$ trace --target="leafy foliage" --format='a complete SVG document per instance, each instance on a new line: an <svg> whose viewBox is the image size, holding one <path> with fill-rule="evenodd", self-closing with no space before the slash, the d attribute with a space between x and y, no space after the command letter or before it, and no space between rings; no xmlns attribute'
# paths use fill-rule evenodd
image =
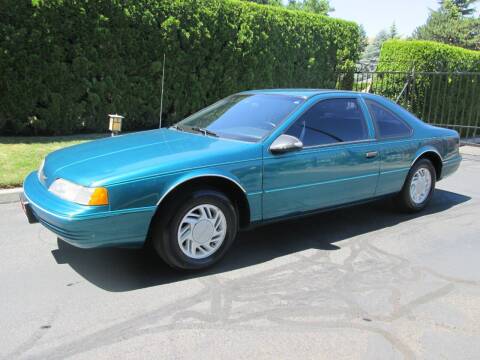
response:
<svg viewBox="0 0 480 360"><path fill-rule="evenodd" d="M158 125L163 58L166 53L164 124L170 124L228 94L252 88L279 87L335 87L335 71L352 68L358 59L360 50L360 28L353 23L304 12L289 11L281 7L265 6L235 0L45 0L33 2L25 0L2 0L0 6L0 134L66 134L85 131L106 131L108 113L117 112L126 116L123 127L127 131L154 127Z"/></svg>
<svg viewBox="0 0 480 360"><path fill-rule="evenodd" d="M335 10L330 6L329 0L289 0L286 4L281 0L242 0L245 1L252 2L265 5L282 6L287 6L285 7L291 10L305 11L323 15L326 15L330 12Z"/></svg>
<svg viewBox="0 0 480 360"><path fill-rule="evenodd" d="M402 40L389 40L384 43L382 47L377 71L411 71L414 66L416 71L444 71L449 72L472 71L470 72L480 71L480 51L474 51L430 41Z"/></svg>
<svg viewBox="0 0 480 360"><path fill-rule="evenodd" d="M325 15L334 10L330 5L329 0L289 0L287 7L293 10L300 10Z"/></svg>
<svg viewBox="0 0 480 360"><path fill-rule="evenodd" d="M266 5L281 6L283 5L281 0L242 0L245 1L252 2L254 3Z"/></svg>
<svg viewBox="0 0 480 360"><path fill-rule="evenodd" d="M404 88L409 77L412 85L406 88L409 93L409 109L428 122L437 123L454 123L462 125L471 125L472 117L480 115L480 103L477 98L480 91L480 76L472 74L462 76L461 72L480 72L480 52L429 41L413 41L391 40L383 44L377 69L386 80L381 82L388 84L379 94L395 99ZM410 73L404 77L388 76L393 71Z"/></svg>
<svg viewBox="0 0 480 360"><path fill-rule="evenodd" d="M475 12L475 8L472 6L479 1L478 0L451 0L450 2L454 4L460 11L462 15L466 16L471 15ZM450 1L446 0L440 0L439 3L441 6L445 6Z"/></svg>
<svg viewBox="0 0 480 360"><path fill-rule="evenodd" d="M465 7L460 8L451 0L445 0L439 10L432 11L425 25L418 27L413 34L414 38L420 40L428 40L441 42L447 44L458 46L474 50L480 50L480 18L464 17L462 14L466 12Z"/></svg>

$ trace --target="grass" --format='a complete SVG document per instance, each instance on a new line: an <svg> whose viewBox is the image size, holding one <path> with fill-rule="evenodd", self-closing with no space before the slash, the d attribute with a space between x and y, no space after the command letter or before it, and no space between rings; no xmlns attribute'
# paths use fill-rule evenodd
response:
<svg viewBox="0 0 480 360"><path fill-rule="evenodd" d="M95 134L93 135L84 135L57 137L0 137L0 188L9 188L21 186L26 175L38 168L43 158L49 153L55 150L73 145L107 136L103 134Z"/></svg>

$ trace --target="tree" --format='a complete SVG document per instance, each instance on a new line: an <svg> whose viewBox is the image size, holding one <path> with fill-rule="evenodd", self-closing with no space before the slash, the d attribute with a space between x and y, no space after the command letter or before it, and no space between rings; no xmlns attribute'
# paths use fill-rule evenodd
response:
<svg viewBox="0 0 480 360"><path fill-rule="evenodd" d="M375 67L378 60L383 43L387 40L392 39L396 39L400 38L395 22L393 22L388 31L384 29L379 32L370 43L366 46L364 51L362 55L360 63L365 66L370 67Z"/></svg>
<svg viewBox="0 0 480 360"><path fill-rule="evenodd" d="M461 11L455 3L451 0L444 0L442 5L437 11L431 11L430 15L425 24L417 28L413 34L413 38L421 40L430 40L474 50L480 50L480 18L468 17L463 16Z"/></svg>
<svg viewBox="0 0 480 360"><path fill-rule="evenodd" d="M328 0L289 0L287 8L294 10L301 10L318 14L326 15L330 12L334 11L330 4Z"/></svg>
<svg viewBox="0 0 480 360"><path fill-rule="evenodd" d="M265 5L282 6L286 6L288 9L295 10L305 11L324 15L328 15L328 13L335 10L330 6L329 0L288 0L288 3L285 5L285 1L279 0L242 0L245 1L252 2Z"/></svg>
<svg viewBox="0 0 480 360"><path fill-rule="evenodd" d="M457 6L463 16L466 16L471 15L475 12L475 8L471 6L476 3L479 0L452 0L453 4ZM446 6L444 5L448 2L444 0L440 0L439 3L442 6Z"/></svg>
<svg viewBox="0 0 480 360"><path fill-rule="evenodd" d="M359 26L360 32L360 51L363 53L366 49L366 48L369 44L369 43L365 28L364 27L361 23Z"/></svg>
<svg viewBox="0 0 480 360"><path fill-rule="evenodd" d="M389 29L388 38L391 39L395 39L400 38L400 36L398 32L397 27L395 22L393 22Z"/></svg>

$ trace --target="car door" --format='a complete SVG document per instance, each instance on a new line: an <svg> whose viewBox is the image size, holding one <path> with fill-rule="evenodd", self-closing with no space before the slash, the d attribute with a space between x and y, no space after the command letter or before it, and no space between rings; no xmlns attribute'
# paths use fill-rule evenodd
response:
<svg viewBox="0 0 480 360"><path fill-rule="evenodd" d="M412 160L419 146L418 142L412 139L413 129L398 115L388 108L388 104L382 104L372 99L364 99L370 114L375 130L378 143L378 149L380 161L380 169L376 195L382 195L399 192L402 188L409 171L412 164Z"/></svg>
<svg viewBox="0 0 480 360"><path fill-rule="evenodd" d="M268 148L264 150L263 181L263 218L267 219L339 205L364 199L374 196L379 170L379 157L372 124L367 119L365 106L358 96L349 94L349 97L324 98L315 103L293 121L284 133L302 140L303 146L300 150L278 154L273 154Z"/></svg>

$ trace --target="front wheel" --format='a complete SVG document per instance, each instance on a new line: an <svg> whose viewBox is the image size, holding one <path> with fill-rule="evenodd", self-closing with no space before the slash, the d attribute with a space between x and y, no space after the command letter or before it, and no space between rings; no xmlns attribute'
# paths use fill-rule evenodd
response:
<svg viewBox="0 0 480 360"><path fill-rule="evenodd" d="M417 212L423 210L427 205L431 198L435 188L436 176L436 172L434 167L428 159L421 159L411 168L399 197L400 204L403 209L409 212Z"/></svg>
<svg viewBox="0 0 480 360"><path fill-rule="evenodd" d="M176 269L197 270L209 267L221 259L234 241L237 233L238 227L237 211L229 199L221 193L213 190L197 191L182 199L175 199L165 208L165 212L159 215L154 225L152 236L153 244L156 251L165 262Z"/></svg>

